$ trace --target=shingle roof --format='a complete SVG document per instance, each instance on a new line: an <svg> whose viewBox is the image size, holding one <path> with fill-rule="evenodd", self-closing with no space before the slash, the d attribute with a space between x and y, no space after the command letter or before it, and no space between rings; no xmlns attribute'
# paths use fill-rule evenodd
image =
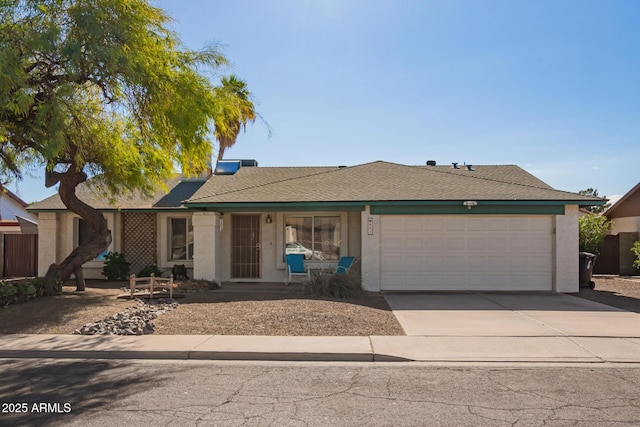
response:
<svg viewBox="0 0 640 427"><path fill-rule="evenodd" d="M175 177L167 182L168 193L162 190L158 190L151 198L145 198L138 193L120 198L113 204L107 199L101 195L95 193L89 186L82 184L77 187L76 192L80 200L97 209L104 210L108 210L119 209L123 210L134 209L150 209L183 208L182 202L191 197L204 183L205 179L197 179L187 180L182 177ZM35 211L56 210L67 210L57 194L31 205L26 209Z"/></svg>
<svg viewBox="0 0 640 427"><path fill-rule="evenodd" d="M556 190L515 165L497 166L474 166L472 171L465 169L454 169L448 166L410 166L378 161L371 163L341 168L280 168L258 167L241 168L234 176L213 176L188 200L189 204L295 202L419 201L476 200L515 201L519 200L593 202L601 199Z"/></svg>
<svg viewBox="0 0 640 427"><path fill-rule="evenodd" d="M601 199L553 189L549 185L515 165L473 166L473 170L454 169L450 166L410 166L379 161L350 167L327 166L321 167L243 167L233 175L213 175L206 181L175 178L168 182L169 194L159 190L150 200L135 196L122 198L114 204L94 193L85 185L78 186L77 193L80 199L101 210L118 209L152 209L181 208L183 200L194 206L200 204L245 203L345 202L404 201L444 201L475 200L508 201L562 201L583 202L587 205ZM28 210L67 210L56 195L30 206Z"/></svg>

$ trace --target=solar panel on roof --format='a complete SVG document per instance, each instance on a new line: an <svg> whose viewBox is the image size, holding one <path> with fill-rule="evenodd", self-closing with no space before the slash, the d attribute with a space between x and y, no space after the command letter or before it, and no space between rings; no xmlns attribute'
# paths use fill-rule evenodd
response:
<svg viewBox="0 0 640 427"><path fill-rule="evenodd" d="M241 162L236 160L232 161L226 161L222 160L217 162L214 172L215 175L233 175L238 171L241 166Z"/></svg>

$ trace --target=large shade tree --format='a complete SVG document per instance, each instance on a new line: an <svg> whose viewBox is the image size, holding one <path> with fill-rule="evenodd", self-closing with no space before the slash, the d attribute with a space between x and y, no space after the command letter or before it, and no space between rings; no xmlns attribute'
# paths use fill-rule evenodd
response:
<svg viewBox="0 0 640 427"><path fill-rule="evenodd" d="M45 289L52 294L55 281L68 279L75 272L79 289L83 289L81 266L107 248L113 238L103 215L76 197L76 187L83 182L112 197L135 190L143 195L152 194L179 166L186 175L193 174L206 169L212 147L211 137L215 130L229 131L225 123L214 124L213 120L223 106L206 74L227 62L214 46L198 51L187 49L167 26L170 20L164 12L143 0L0 0L0 173L4 181L19 179L28 168L45 168L47 186L59 185L58 192L66 207L84 219L93 231L90 238L59 264L51 265L45 279Z"/></svg>

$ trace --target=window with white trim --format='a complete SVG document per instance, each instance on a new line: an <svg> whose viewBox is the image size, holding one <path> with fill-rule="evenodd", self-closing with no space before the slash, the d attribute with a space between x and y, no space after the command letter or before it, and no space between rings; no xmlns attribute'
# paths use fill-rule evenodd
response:
<svg viewBox="0 0 640 427"><path fill-rule="evenodd" d="M338 260L340 257L341 231L340 216L286 216L284 229L285 235L285 254L302 254L306 260Z"/></svg>
<svg viewBox="0 0 640 427"><path fill-rule="evenodd" d="M168 218L168 234L169 238L168 249L168 260L172 261L187 260L193 260L193 230L191 218L183 218Z"/></svg>

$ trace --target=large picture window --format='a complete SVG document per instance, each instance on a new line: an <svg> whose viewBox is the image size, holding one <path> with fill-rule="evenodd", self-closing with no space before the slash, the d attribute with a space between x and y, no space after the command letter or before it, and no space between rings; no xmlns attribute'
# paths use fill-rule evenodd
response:
<svg viewBox="0 0 640 427"><path fill-rule="evenodd" d="M306 260L338 260L340 256L341 233L340 228L340 216L291 216L285 218L285 254L302 254Z"/></svg>
<svg viewBox="0 0 640 427"><path fill-rule="evenodd" d="M193 260L193 232L192 223L190 218L169 218L169 252L168 256L170 261L179 260Z"/></svg>

